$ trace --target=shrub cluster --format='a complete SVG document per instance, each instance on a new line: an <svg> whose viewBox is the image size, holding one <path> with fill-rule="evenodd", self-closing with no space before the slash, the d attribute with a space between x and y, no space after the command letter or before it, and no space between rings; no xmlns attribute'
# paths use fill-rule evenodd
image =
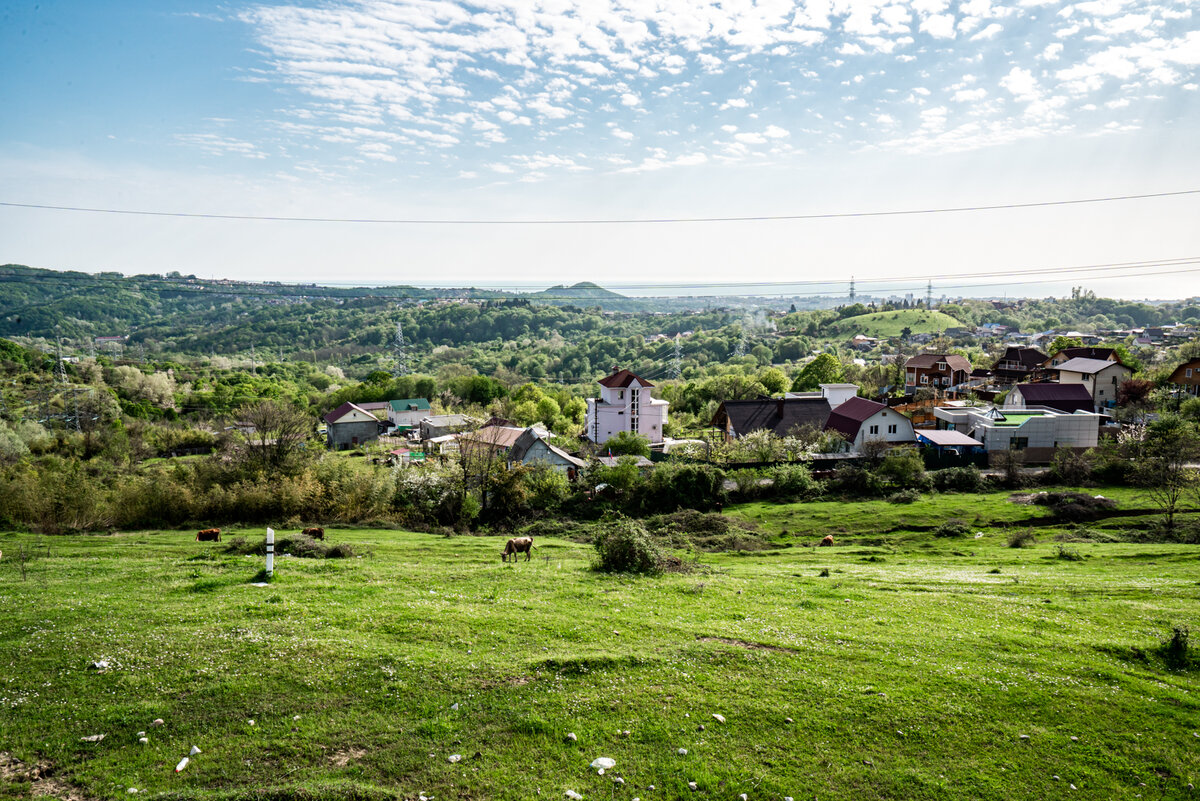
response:
<svg viewBox="0 0 1200 801"><path fill-rule="evenodd" d="M624 517L613 516L594 544L597 554L596 569L603 572L660 575L665 569L666 557L655 541L640 523Z"/></svg>

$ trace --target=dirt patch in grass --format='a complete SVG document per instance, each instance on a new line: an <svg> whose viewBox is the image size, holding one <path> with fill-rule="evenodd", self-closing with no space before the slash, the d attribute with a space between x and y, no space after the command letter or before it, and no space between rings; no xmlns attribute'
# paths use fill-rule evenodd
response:
<svg viewBox="0 0 1200 801"><path fill-rule="evenodd" d="M51 775L53 771L53 764L44 761L33 764L25 763L6 752L0 752L0 784L30 784L30 797L47 797L64 801L95 801L91 796L85 795L82 791Z"/></svg>
<svg viewBox="0 0 1200 801"><path fill-rule="evenodd" d="M754 650L762 650L781 653L787 653L791 654L800 653L799 649L775 645L745 641L738 639L721 637L701 636L696 639L701 642L716 642Z"/></svg>
<svg viewBox="0 0 1200 801"><path fill-rule="evenodd" d="M367 753L366 749L355 747L351 747L334 752L329 758L330 763L334 766L339 767L346 767L352 762L356 762L364 757Z"/></svg>

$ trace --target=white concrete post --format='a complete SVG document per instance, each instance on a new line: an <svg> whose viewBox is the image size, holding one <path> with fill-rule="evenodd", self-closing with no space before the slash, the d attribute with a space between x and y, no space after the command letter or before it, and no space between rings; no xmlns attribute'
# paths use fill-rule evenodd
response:
<svg viewBox="0 0 1200 801"><path fill-rule="evenodd" d="M274 538L275 532L269 526L266 530L266 562L265 571L268 577L273 577L274 557Z"/></svg>

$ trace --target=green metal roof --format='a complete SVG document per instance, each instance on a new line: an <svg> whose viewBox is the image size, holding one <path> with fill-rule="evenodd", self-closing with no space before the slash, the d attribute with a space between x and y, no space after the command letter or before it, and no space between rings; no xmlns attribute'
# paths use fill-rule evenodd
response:
<svg viewBox="0 0 1200 801"><path fill-rule="evenodd" d="M429 401L423 398L415 399L402 399L389 401L390 410L398 412L412 410L423 411L428 411L431 409Z"/></svg>

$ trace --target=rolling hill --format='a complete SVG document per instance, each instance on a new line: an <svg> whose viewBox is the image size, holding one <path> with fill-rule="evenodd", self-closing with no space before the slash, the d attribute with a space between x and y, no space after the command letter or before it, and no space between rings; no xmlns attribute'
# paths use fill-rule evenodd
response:
<svg viewBox="0 0 1200 801"><path fill-rule="evenodd" d="M860 334L876 337L891 337L900 336L903 329L908 328L911 333L938 333L949 328L962 327L963 323L951 316L935 310L931 311L923 309L905 309L893 311L878 312L850 317L833 324L830 328L841 334L848 335Z"/></svg>

